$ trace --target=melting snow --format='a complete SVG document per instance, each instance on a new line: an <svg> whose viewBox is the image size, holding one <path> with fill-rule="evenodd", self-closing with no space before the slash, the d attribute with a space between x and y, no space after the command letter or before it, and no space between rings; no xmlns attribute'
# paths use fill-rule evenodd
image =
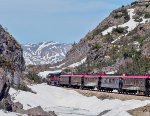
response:
<svg viewBox="0 0 150 116"><path fill-rule="evenodd" d="M73 68L78 66L82 64L86 61L87 58L85 58L79 62L69 65L68 67Z"/></svg>
<svg viewBox="0 0 150 116"><path fill-rule="evenodd" d="M135 14L134 13L134 9L128 9L128 13L130 17L130 20L127 22L121 25L118 25L118 27L128 27L127 31L128 29L128 32L133 30L133 29L137 27L138 23L139 25L139 22L135 22L134 20L136 19L133 19L133 17ZM105 35L112 32L113 29L117 27L115 26L111 26L113 27L110 27L102 32L103 35ZM140 23L146 23L144 22L149 21L149 19L144 19L142 16L143 21L141 22Z"/></svg>
<svg viewBox="0 0 150 116"><path fill-rule="evenodd" d="M17 91L11 88L9 93L16 99L13 101L17 102L18 101L22 103L24 107L24 109L29 109L40 105L45 111L55 111L58 116L95 116L106 110L111 110L105 114L103 115L106 116L131 116L125 111L139 107L147 105L150 101L146 100L148 101L131 100L123 101L115 99L114 100L104 99L106 100L101 100L93 96L94 97L86 97L72 90L67 90L62 88L51 86L49 86L45 84L41 84L37 85L29 86L31 87L33 91L37 92L37 94L35 94L28 92L21 91Z"/></svg>

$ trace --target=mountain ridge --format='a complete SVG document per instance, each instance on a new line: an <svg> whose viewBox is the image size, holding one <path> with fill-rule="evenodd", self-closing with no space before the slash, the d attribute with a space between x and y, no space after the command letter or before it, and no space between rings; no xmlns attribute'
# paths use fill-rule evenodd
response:
<svg viewBox="0 0 150 116"><path fill-rule="evenodd" d="M66 54L70 49L72 45L70 44L61 43L57 42L49 41L51 42L41 42L37 44L22 44L22 47L24 52L23 52L26 63L26 65L35 65L52 64L57 63L59 61L63 60Z"/></svg>

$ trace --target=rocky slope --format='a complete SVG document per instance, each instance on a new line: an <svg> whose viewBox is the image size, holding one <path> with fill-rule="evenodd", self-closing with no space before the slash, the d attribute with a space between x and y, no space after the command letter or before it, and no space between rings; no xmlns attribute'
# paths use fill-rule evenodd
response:
<svg viewBox="0 0 150 116"><path fill-rule="evenodd" d="M81 40L78 44L73 45L72 49L67 53L65 60L63 60L60 64L66 63L64 64L67 64L63 66L69 65L73 63L78 62L85 58L86 58L86 62L82 65L76 68L77 73L78 72L97 72L104 71L108 73L124 73L135 74L133 73L143 74L147 73L150 69L149 57L150 55L150 40L149 36L150 30L150 2L145 0L142 0L134 2L127 6L123 6L111 12L109 16L100 23L94 30L90 32L83 38Z"/></svg>
<svg viewBox="0 0 150 116"><path fill-rule="evenodd" d="M24 51L23 53L26 63L26 65L30 65L29 64L33 65L37 65L50 64L57 63L59 61L63 60L66 54L71 48L72 45L71 44L67 44L54 42L42 42L38 44L28 44L22 45L23 51Z"/></svg>
<svg viewBox="0 0 150 116"><path fill-rule="evenodd" d="M2 103L6 100L3 100L9 98L8 93L9 90L11 85L18 88L21 83L22 71L25 69L24 64L25 64L23 56L23 51L21 47L17 41L0 25L0 102L0 108L4 108L5 107L6 109L9 108L9 103L7 103L7 105L3 106L4 104ZM8 107L6 106L8 105Z"/></svg>

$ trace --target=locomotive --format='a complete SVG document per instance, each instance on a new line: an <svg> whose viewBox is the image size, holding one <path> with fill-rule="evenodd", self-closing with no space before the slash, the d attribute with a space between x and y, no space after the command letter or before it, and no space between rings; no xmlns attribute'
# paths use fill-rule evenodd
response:
<svg viewBox="0 0 150 116"><path fill-rule="evenodd" d="M118 90L118 93L135 94L141 94L141 93L145 95L145 96L149 96L150 94L150 77L149 75L141 76L137 75L139 76L133 75L135 76L123 75L105 75L104 73L98 74L63 74L59 73L57 74L49 74L47 77L47 83L51 85L62 86L77 88L84 89L95 89L95 87L98 91L102 91L113 92L114 90Z"/></svg>

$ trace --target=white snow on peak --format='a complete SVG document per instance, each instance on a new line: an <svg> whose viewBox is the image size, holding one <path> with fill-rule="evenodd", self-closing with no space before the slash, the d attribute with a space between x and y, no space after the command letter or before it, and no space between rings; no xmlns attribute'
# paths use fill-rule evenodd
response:
<svg viewBox="0 0 150 116"><path fill-rule="evenodd" d="M130 20L127 22L121 25L117 25L119 26L118 27L128 27L127 31L128 29L128 33L129 32L136 28L140 23L146 23L146 21L149 21L149 19L145 19L142 17L140 17L144 20L143 21L139 23L140 22L136 22L135 19L133 19L134 14L135 16L134 9L128 9L128 13L130 17ZM116 28L117 26L113 26L111 27L110 27L102 32L103 35L105 35L112 32L113 29Z"/></svg>
<svg viewBox="0 0 150 116"><path fill-rule="evenodd" d="M41 106L45 111L55 111L55 113L59 116L95 116L106 110L110 110L110 111L103 115L106 116L131 116L131 115L127 113L127 111L135 108L147 105L150 101L131 100L123 101L115 99L110 100L108 99L101 100L94 96L92 97L87 97L80 94L72 90L69 90L62 88L51 86L49 86L45 84L37 84L39 85L34 85L29 87L34 91L38 93L36 94L28 92L21 91L17 91L11 88L9 93L15 99L14 102L16 102L18 101L23 104L24 109L29 109L37 106Z"/></svg>
<svg viewBox="0 0 150 116"><path fill-rule="evenodd" d="M51 45L53 45L57 44L57 42L53 42L47 43L48 42L43 42L40 46L36 51L37 52L41 51L42 49Z"/></svg>
<svg viewBox="0 0 150 116"><path fill-rule="evenodd" d="M23 49L23 54L25 59L26 65L32 64L32 65L49 64L53 64L59 62L57 61L62 61L65 57L66 53L71 49L72 45L71 44L67 44L55 42L50 41L52 42L42 42L38 44L32 44L22 45Z"/></svg>
<svg viewBox="0 0 150 116"><path fill-rule="evenodd" d="M82 59L80 62L78 62L74 63L68 66L68 67L73 68L79 66L85 62L87 58Z"/></svg>
<svg viewBox="0 0 150 116"><path fill-rule="evenodd" d="M38 73L38 77L39 76L43 78L47 78L45 77L50 73L61 73L63 71L61 70L57 70L53 71L46 71Z"/></svg>

